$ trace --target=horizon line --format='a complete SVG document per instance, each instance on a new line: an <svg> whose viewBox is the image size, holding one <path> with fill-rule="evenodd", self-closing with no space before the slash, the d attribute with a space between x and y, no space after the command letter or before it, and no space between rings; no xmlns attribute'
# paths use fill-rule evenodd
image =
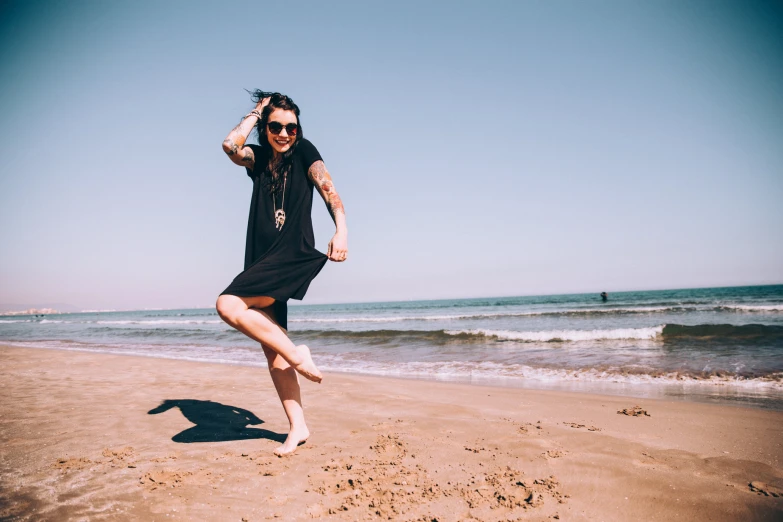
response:
<svg viewBox="0 0 783 522"><path fill-rule="evenodd" d="M525 294L492 295L488 296L458 297L446 297L419 299L408 299L365 301L354 301L311 303L292 303L292 306L321 306L341 304L369 304L415 302L441 301L450 300L493 299L499 298L504 299L518 297L544 297L578 295L600 294L600 291L590 291L592 292L562 293ZM699 290L729 288L783 286L783 281L773 283L715 286L671 288L648 288L624 290L615 290L606 293L610 294L641 292L687 290ZM213 308L213 306L180 307L164 308L159 307L149 308L103 309L86 309L75 312L60 312L60 314L77 313L97 313L120 312L147 311L194 310L200 310ZM8 312L0 312L2 314Z"/></svg>

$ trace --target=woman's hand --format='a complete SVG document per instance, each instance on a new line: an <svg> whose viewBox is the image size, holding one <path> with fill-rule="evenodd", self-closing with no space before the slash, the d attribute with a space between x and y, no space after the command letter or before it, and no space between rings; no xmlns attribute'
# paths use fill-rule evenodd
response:
<svg viewBox="0 0 783 522"><path fill-rule="evenodd" d="M254 110L260 111L258 112L262 114L264 107L268 105L270 101L271 97L266 97L264 98L258 102Z"/></svg>
<svg viewBox="0 0 783 522"><path fill-rule="evenodd" d="M347 246L347 234L337 231L329 243L327 251L327 256L331 261L341 262L346 260L348 251Z"/></svg>

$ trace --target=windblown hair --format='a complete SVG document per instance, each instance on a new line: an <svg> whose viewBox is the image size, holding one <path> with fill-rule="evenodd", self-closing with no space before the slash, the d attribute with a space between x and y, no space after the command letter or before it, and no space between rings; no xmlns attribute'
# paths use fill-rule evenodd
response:
<svg viewBox="0 0 783 522"><path fill-rule="evenodd" d="M270 168L268 164L264 166L264 175L261 182L267 187L270 193L276 196L282 195L284 177L290 175L293 163L293 155L299 142L303 137L303 132L299 118L300 110L290 97L277 92L267 92L257 89L250 94L252 99L256 104L265 98L269 97L271 102L262 110L262 118L257 122L256 127L259 143L265 153L264 158L270 158L274 156L267 138L267 123L270 115L275 109L290 110L296 115L299 126L299 131L291 147L285 152L277 163Z"/></svg>

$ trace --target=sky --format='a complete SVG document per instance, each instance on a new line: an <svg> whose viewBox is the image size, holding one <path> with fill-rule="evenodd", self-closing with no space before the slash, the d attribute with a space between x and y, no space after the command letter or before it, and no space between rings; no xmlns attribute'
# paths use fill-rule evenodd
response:
<svg viewBox="0 0 783 522"><path fill-rule="evenodd" d="M349 261L327 264L311 285L304 304L546 294L782 283L783 272L783 2L734 1L290 2L20 1L0 2L0 303L69 303L80 309L212 307L219 293L242 271L252 180L222 152L221 141L253 106L245 88L288 93L300 107L304 135L318 148L344 202L349 232ZM317 247L324 253L335 226L316 192L313 215Z"/></svg>

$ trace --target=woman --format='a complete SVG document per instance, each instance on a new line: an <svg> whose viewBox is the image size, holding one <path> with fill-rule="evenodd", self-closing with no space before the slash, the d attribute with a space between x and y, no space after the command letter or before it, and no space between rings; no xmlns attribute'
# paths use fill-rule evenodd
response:
<svg viewBox="0 0 783 522"><path fill-rule="evenodd" d="M279 456L291 453L311 435L305 423L297 372L313 382L321 382L322 376L312 359L308 347L304 345L295 346L287 336L287 299L303 299L311 280L317 275L328 260L340 262L347 260L347 230L343 205L317 149L304 138L299 120L300 110L289 97L281 94L256 91L252 97L258 105L229 134L223 143L223 149L231 161L245 168L254 184L247 233L244 269L218 297L216 307L220 317L230 325L260 343L267 358L271 376L290 424L290 431L284 443L274 451ZM336 232L329 243L326 256L315 249L311 217L313 188L317 189L327 206L336 226ZM260 145L246 145L246 139L254 126L258 131Z"/></svg>

